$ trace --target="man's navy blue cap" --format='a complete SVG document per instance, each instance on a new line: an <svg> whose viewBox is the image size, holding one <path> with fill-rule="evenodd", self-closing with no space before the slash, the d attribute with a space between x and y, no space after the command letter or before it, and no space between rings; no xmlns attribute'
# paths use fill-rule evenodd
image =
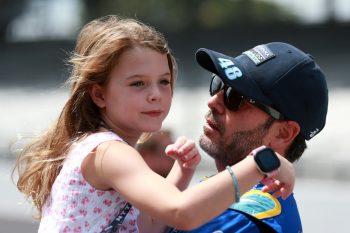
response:
<svg viewBox="0 0 350 233"><path fill-rule="evenodd" d="M317 134L324 128L326 120L328 105L328 89L324 73L322 71L311 55L307 54L295 47L289 44L280 42L274 42L257 46L244 52L240 55L236 57L231 57L218 52L203 48L196 51L196 61L205 69L219 76L224 82L242 95L250 98L258 102L269 106L279 111L288 120L292 120L296 122L300 125L302 135L309 140Z"/></svg>

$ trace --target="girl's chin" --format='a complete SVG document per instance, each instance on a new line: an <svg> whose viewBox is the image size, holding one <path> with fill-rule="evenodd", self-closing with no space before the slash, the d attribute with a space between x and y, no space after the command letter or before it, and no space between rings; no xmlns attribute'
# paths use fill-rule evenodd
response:
<svg viewBox="0 0 350 233"><path fill-rule="evenodd" d="M149 133L153 133L159 131L161 129L162 125L161 124L159 125L153 125L155 126L149 125L146 127L145 128L143 131Z"/></svg>

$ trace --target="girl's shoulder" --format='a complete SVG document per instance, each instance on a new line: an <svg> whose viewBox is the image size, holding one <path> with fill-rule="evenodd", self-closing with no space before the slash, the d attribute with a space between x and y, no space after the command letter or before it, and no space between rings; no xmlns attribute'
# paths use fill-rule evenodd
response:
<svg viewBox="0 0 350 233"><path fill-rule="evenodd" d="M97 147L105 142L114 141L123 142L121 143L126 144L126 142L120 137L116 134L110 131L106 131L104 132L99 132L93 133L86 135L75 142L72 145L68 153L67 157L68 161L71 157L72 158L80 160L82 159L92 151L96 149Z"/></svg>
<svg viewBox="0 0 350 233"><path fill-rule="evenodd" d="M79 143L81 147L86 147L84 146L91 147L91 150L95 148L101 144L105 142L112 141L117 141L122 142L126 144L126 143L123 139L113 132L109 131L106 131L102 132L98 132L87 135L78 141L78 145Z"/></svg>
<svg viewBox="0 0 350 233"><path fill-rule="evenodd" d="M99 142L99 143L112 140L120 141L126 143L123 139L113 132L111 131L102 131L104 132L100 132L92 133L88 135L84 138L83 137L82 142L87 142L85 143L94 142Z"/></svg>

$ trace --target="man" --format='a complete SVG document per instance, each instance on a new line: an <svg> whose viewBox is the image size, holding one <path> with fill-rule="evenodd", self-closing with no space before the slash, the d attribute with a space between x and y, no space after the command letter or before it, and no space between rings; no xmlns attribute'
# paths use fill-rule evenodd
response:
<svg viewBox="0 0 350 233"><path fill-rule="evenodd" d="M165 129L152 134L146 141L137 145L137 149L143 158L150 168L161 176L166 177L170 171L175 161L174 159L170 157L165 155L165 149L167 145L174 143L173 134L172 136L172 131Z"/></svg>
<svg viewBox="0 0 350 233"><path fill-rule="evenodd" d="M208 49L199 49L196 54L196 60L205 69L213 73L210 88L211 97L208 103L209 111L205 118L204 132L200 138L200 147L214 158L218 171L224 170L226 165L232 165L240 161L254 149L264 145L283 155L292 162L298 160L306 148L306 140L310 140L324 128L327 113L328 101L328 91L324 74L311 56L289 44L277 42L257 46L234 58ZM263 185L257 184L252 190L244 194L238 202L232 205L227 211L208 223L190 232L226 232L274 232L295 233L302 232L302 227L296 203L292 194L285 200L280 198L276 199L271 195L260 190Z"/></svg>

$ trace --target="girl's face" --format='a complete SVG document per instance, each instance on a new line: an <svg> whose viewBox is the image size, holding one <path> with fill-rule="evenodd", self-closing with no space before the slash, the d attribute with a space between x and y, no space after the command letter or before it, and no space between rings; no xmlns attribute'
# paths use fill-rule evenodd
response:
<svg viewBox="0 0 350 233"><path fill-rule="evenodd" d="M149 48L143 47L136 47L123 53L109 75L109 83L101 91L103 100L103 104L99 105L103 118L109 126L119 134L127 136L139 135L144 132L153 132L159 130L170 109L172 97L171 80L171 75L168 63L167 56Z"/></svg>

